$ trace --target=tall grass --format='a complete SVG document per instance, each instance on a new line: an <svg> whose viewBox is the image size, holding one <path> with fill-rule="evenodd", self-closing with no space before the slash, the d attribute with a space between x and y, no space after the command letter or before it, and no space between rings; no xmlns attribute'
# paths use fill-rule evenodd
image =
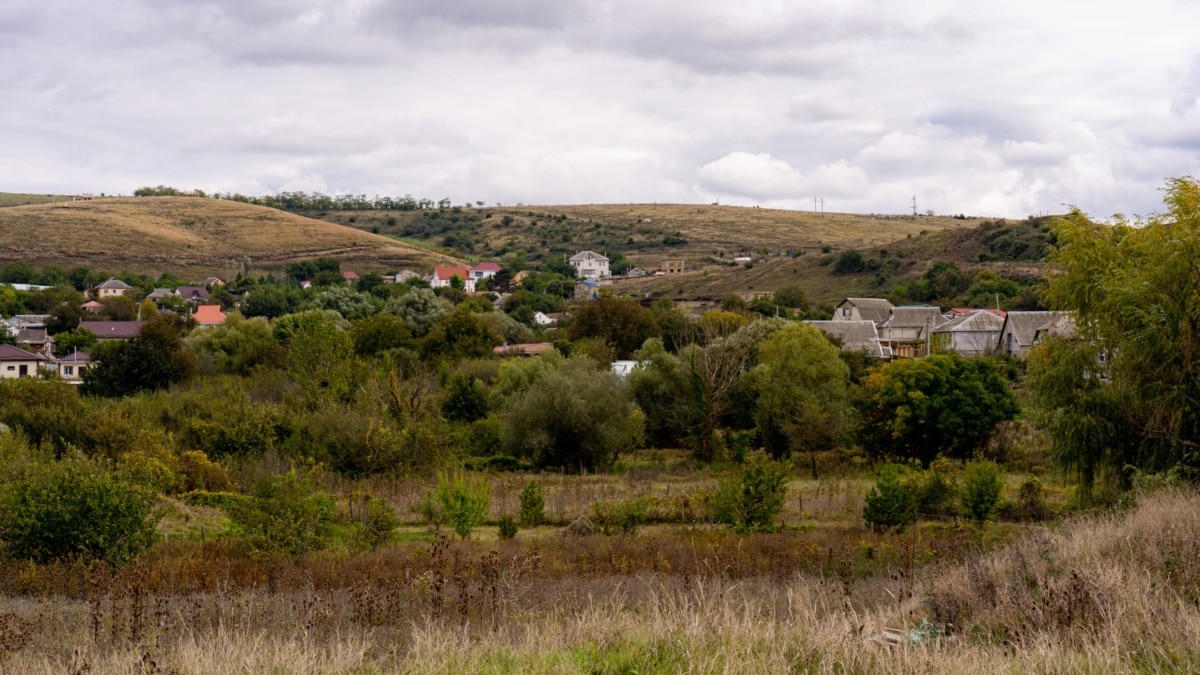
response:
<svg viewBox="0 0 1200 675"><path fill-rule="evenodd" d="M67 572L37 593L12 594L35 570L9 564L0 574L0 670L7 672L213 672L754 672L931 673L1002 672L1185 672L1200 669L1200 494L1167 491L1150 497L1128 512L1081 520L1054 529L1029 527L1014 542L984 553L969 552L989 537L970 527L963 529L963 546L922 566L896 553L904 537L858 542L862 560L878 563L859 572L800 565L822 551L792 552L796 535L714 536L697 529L675 540L647 537L552 538L539 546L440 541L432 547L395 548L346 560L324 559L240 567L211 548L159 552L177 568L152 559L114 574L91 569L92 581L80 587ZM31 636L25 644L5 642L4 625ZM908 630L931 621L951 637Z"/></svg>

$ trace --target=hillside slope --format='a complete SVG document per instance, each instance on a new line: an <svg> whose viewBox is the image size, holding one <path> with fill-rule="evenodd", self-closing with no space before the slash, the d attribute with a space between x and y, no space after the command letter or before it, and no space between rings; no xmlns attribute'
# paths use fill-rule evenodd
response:
<svg viewBox="0 0 1200 675"><path fill-rule="evenodd" d="M1018 221L986 221L974 227L949 230L929 230L897 241L854 249L862 253L865 270L856 273L839 274L835 272L838 254L809 251L797 257L773 256L749 266L739 265L712 266L684 274L617 281L614 287L618 292L690 299L718 299L728 294L755 291L773 291L784 286L797 285L804 289L813 303L834 303L845 297L887 295L897 282L916 280L938 261L953 261L969 276L981 269L990 269L1002 277L1033 284L1044 278L1046 265L1044 259L1048 247L1054 243L1050 225L1051 217Z"/></svg>
<svg viewBox="0 0 1200 675"><path fill-rule="evenodd" d="M326 256L340 260L345 268L361 272L405 270L427 271L437 264L454 264L453 258L370 233L264 207L222 200L180 197L133 197L0 208L0 261L23 260L37 266L54 263L63 266L86 265L95 269L157 273L168 271L191 276L222 272L231 259L242 260L249 255L253 271L277 271L294 261Z"/></svg>
<svg viewBox="0 0 1200 675"><path fill-rule="evenodd" d="M883 244L927 231L975 227L984 219L925 216L919 218L862 214L828 213L711 205L649 204L582 205L450 208L415 211L317 211L304 214L381 234L391 234L455 250L463 254L484 258L522 252L531 262L555 255L570 255L582 250L623 253L634 265L653 270L667 260L684 260L689 267L713 264L717 260L762 250L778 253L803 249L813 251L828 246L834 250Z"/></svg>

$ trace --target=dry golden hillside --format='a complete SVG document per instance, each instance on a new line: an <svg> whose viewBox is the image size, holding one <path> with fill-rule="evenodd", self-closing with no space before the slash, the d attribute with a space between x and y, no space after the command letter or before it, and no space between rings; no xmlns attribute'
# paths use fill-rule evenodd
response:
<svg viewBox="0 0 1200 675"><path fill-rule="evenodd" d="M454 264L453 258L363 231L258 206L222 200L181 197L134 197L0 208L0 262L22 259L36 266L54 263L62 266L85 265L97 269L159 273L165 270L192 276L223 271L230 260L250 257L253 271L275 271L297 260L328 256L341 261L344 268L361 272L405 270L426 271L438 264Z"/></svg>

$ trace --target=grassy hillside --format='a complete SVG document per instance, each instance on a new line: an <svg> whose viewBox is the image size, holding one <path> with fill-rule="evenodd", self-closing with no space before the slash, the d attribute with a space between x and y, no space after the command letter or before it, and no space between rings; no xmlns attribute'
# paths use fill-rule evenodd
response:
<svg viewBox="0 0 1200 675"><path fill-rule="evenodd" d="M586 249L610 253L620 251L636 266L655 270L666 260L684 260L688 266L709 266L734 256L763 250L776 254L802 250L817 251L828 245L834 250L883 244L927 231L974 227L984 220L947 217L906 217L796 211L710 205L612 204L606 205L531 206L434 209L419 211L343 211L311 212L304 214L372 232L400 236L411 240L431 243L471 256L486 258L521 252L531 261Z"/></svg>
<svg viewBox="0 0 1200 675"><path fill-rule="evenodd" d="M775 290L788 285L801 285L814 303L833 303L845 297L886 295L896 283L918 278L937 260L955 261L968 275L984 267L1004 277L1025 282L1043 279L1045 270L1044 255L1053 238L1049 231L1049 217L1022 221L987 221L970 228L930 230L892 242L854 249L862 252L866 267L863 272L836 274L837 249L808 251L795 257L776 256L755 262L749 267L742 265L709 266L698 271L669 277L649 277L616 282L618 291L690 299L719 298L732 293Z"/></svg>
<svg viewBox="0 0 1200 675"><path fill-rule="evenodd" d="M340 260L344 268L359 271L430 270L435 264L450 264L454 259L384 237L263 207L221 200L176 197L98 199L93 201L21 206L0 209L0 263L20 259L37 266L53 263L64 266L84 264L92 268L156 273L167 271L193 276L221 272L229 260L250 257L253 271L280 270L293 261L328 256Z"/></svg>
<svg viewBox="0 0 1200 675"><path fill-rule="evenodd" d="M70 201L72 197L65 195L10 193L5 192L0 192L0 207L16 206L66 201Z"/></svg>

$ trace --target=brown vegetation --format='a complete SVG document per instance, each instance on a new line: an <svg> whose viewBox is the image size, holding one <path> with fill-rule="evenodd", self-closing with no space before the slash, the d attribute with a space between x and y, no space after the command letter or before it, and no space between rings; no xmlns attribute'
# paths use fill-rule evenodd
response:
<svg viewBox="0 0 1200 675"><path fill-rule="evenodd" d="M668 537L549 537L527 542L410 544L344 560L325 553L299 561L253 562L229 556L223 543L163 545L149 559L114 574L100 567L5 565L0 573L0 667L15 672L536 672L998 672L1181 672L1199 667L1200 614L1195 603L1200 594L1200 498L1194 492L1151 495L1133 510L1052 528L1030 528L1014 542L984 554L975 551L995 537L968 527L943 536L854 534L835 541L808 541L803 533L744 536L696 528Z"/></svg>
<svg viewBox="0 0 1200 675"><path fill-rule="evenodd" d="M108 198L87 201L0 208L0 261L21 260L37 266L55 263L64 267L82 264L112 270L123 269L157 274L166 271L193 277L224 273L228 261L250 258L253 272L279 271L294 261L327 256L359 271L427 270L438 264L456 263L454 259L383 237L263 207L223 200L176 197Z"/></svg>

